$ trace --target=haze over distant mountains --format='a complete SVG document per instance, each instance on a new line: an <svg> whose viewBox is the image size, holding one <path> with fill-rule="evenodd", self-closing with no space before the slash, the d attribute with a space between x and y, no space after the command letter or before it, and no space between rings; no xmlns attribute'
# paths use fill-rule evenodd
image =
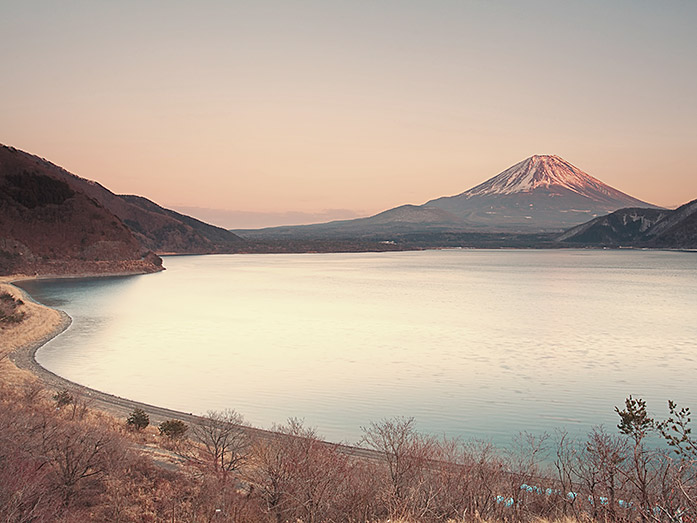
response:
<svg viewBox="0 0 697 523"><path fill-rule="evenodd" d="M625 207L658 208L653 205L633 197L605 184L557 156L551 155L535 155L516 164L490 179L460 194L431 200L422 205L403 205L367 218L338 221L315 225L271 228L254 231L237 231L248 238L285 237L332 238L432 232L475 232L532 233L560 231Z"/></svg>
<svg viewBox="0 0 697 523"><path fill-rule="evenodd" d="M171 207L182 213L196 217L206 222L230 229L251 229L281 226L301 225L327 222L337 220L355 219L365 215L356 211L347 209L328 209L316 212L289 211L281 212L246 211L178 205L172 205Z"/></svg>

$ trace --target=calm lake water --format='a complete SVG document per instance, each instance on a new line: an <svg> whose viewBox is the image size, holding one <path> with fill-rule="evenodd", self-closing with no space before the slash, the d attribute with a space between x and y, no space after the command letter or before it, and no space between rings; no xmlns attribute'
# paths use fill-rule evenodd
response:
<svg viewBox="0 0 697 523"><path fill-rule="evenodd" d="M38 351L39 363L73 381L117 395L193 413L230 407L242 413L250 423L264 428L295 415L330 440L355 442L362 426L395 415L414 416L420 429L429 433L489 439L503 445L518 431L542 432L561 427L582 436L596 423L613 429L617 422L613 410L628 394L645 398L654 414L664 417L668 398L697 410L697 253L634 251L599 251L449 250L376 254L240 255L165 257L166 271L159 274L105 279L28 282L21 285L39 301L65 310L75 320L69 330Z"/></svg>

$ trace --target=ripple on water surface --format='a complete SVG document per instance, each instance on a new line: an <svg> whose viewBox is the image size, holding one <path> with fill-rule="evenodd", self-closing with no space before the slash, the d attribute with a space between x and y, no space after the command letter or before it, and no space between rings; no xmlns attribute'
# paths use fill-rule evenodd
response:
<svg viewBox="0 0 697 523"><path fill-rule="evenodd" d="M267 426L297 415L331 439L354 441L368 422L395 415L416 416L419 427L429 432L506 441L519 430L539 432L561 426L582 435L594 424L616 425L613 410L629 394L646 398L657 414L663 415L667 398L697 409L697 393L692 386L697 350L697 257L691 253L632 251L474 251L468 250L370 254L250 255L165 257L166 272L152 275L109 279L29 282L22 285L40 301L63 308L75 319L70 329L39 351L38 360L47 368L74 381L118 395L190 412L233 407L255 425Z"/></svg>

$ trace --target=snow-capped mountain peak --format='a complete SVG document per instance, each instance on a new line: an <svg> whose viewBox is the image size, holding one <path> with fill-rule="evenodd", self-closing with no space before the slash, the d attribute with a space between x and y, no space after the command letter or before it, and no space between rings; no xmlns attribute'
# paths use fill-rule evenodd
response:
<svg viewBox="0 0 697 523"><path fill-rule="evenodd" d="M480 227L499 227L503 230L536 228L540 229L569 227L587 221L591 218L628 207L654 207L599 181L558 156L552 155L534 155L512 166L490 179L462 193L452 196L439 198L426 202L422 207L439 209L459 217L464 222Z"/></svg>
<svg viewBox="0 0 697 523"><path fill-rule="evenodd" d="M518 193L528 193L539 190L554 191L555 188L562 188L593 199L608 197L616 197L619 192L579 169L557 155L534 155L516 164L494 177L481 184L474 187L460 195L467 197L490 195L510 195Z"/></svg>

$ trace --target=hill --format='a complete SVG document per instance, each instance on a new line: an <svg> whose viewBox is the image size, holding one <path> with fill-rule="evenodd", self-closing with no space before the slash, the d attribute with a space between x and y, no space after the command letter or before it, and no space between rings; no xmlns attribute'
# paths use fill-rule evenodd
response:
<svg viewBox="0 0 697 523"><path fill-rule="evenodd" d="M161 260L141 244L127 226L117 217L94 199L65 180L65 176L46 166L46 162L41 161L14 149L2 146L0 150L0 274L22 273L29 274L54 274L118 272L152 272L161 269Z"/></svg>
<svg viewBox="0 0 697 523"><path fill-rule="evenodd" d="M144 246L158 253L180 253L195 254L236 252L244 247L245 241L227 230L207 224L194 218L164 208L144 197L128 195L117 195L98 183L75 175L41 158L19 151L9 157L7 147L1 147L0 152L0 160L3 164L12 162L21 169L33 169L48 173L64 181L75 190L79 190L95 200L114 214L129 227Z"/></svg>
<svg viewBox="0 0 697 523"><path fill-rule="evenodd" d="M211 253L230 253L248 250L247 242L231 232L165 208L141 196L115 194L96 182L79 177L40 157L6 146L0 146L0 273L23 271L32 273L145 272L161 269L161 261L154 253L206 254Z"/></svg>
<svg viewBox="0 0 697 523"><path fill-rule="evenodd" d="M128 195L117 195L96 182L76 176L44 159L18 150L2 146L0 150L0 164L2 169L11 172L36 172L64 181L72 190L82 192L118 217L133 233L144 246L157 253L177 253L196 254L237 252L244 247L245 241L229 231L162 207L144 197Z"/></svg>
<svg viewBox="0 0 697 523"><path fill-rule="evenodd" d="M665 210L632 208L619 210L608 215L600 217L570 229L556 238L557 242L613 247L622 246L685 249L697 249L697 200L693 200L674 210Z"/></svg>

